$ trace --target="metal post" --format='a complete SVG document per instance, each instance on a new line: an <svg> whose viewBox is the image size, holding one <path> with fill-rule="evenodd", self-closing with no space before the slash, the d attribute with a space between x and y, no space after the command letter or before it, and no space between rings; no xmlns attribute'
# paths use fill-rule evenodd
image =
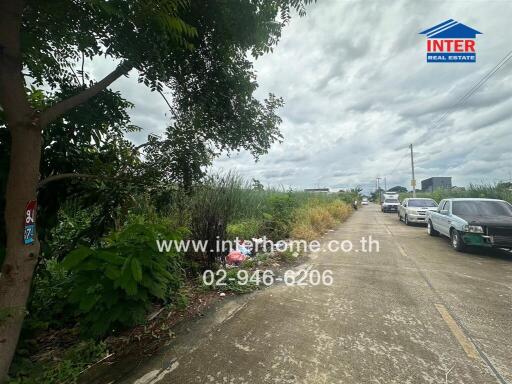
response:
<svg viewBox="0 0 512 384"><path fill-rule="evenodd" d="M377 180L377 190L379 197L379 205L382 201L382 197L380 189L380 179L382 178L378 177L376 178Z"/></svg>
<svg viewBox="0 0 512 384"><path fill-rule="evenodd" d="M414 161L413 148L413 144L410 144L411 161L412 175L412 179L411 183L413 190L413 197L416 197L416 184L414 166Z"/></svg>

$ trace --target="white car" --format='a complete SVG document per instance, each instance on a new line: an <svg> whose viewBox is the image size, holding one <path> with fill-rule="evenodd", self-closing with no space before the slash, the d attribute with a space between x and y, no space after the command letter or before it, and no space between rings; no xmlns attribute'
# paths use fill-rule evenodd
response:
<svg viewBox="0 0 512 384"><path fill-rule="evenodd" d="M432 199L428 198L405 198L401 204L398 209L398 217L400 221L404 221L406 225L410 225L412 223L420 223L427 224L427 211L433 211L437 210L438 205L436 201Z"/></svg>
<svg viewBox="0 0 512 384"><path fill-rule="evenodd" d="M362 205L368 205L368 198L362 198L361 206Z"/></svg>

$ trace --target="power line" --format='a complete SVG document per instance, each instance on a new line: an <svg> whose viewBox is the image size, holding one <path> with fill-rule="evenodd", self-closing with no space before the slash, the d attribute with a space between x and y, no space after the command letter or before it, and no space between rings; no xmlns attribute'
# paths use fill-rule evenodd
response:
<svg viewBox="0 0 512 384"><path fill-rule="evenodd" d="M395 165L389 174L392 176L394 175L395 170L399 167L403 160L407 157L409 153L407 152L404 153L404 154Z"/></svg>
<svg viewBox="0 0 512 384"><path fill-rule="evenodd" d="M436 121L435 120L433 130L437 129L444 120L452 113L454 109L462 105L479 89L498 71L512 58L512 49L483 77L478 81L454 104Z"/></svg>
<svg viewBox="0 0 512 384"><path fill-rule="evenodd" d="M487 82L491 77L509 62L512 58L512 50L510 50L496 65L479 80L461 97L437 120L433 123L434 125L432 130L436 130L457 107L461 106ZM408 153L407 151L400 159L393 168L390 174L393 175L395 171L400 165ZM377 183L378 186L378 180Z"/></svg>
<svg viewBox="0 0 512 384"><path fill-rule="evenodd" d="M397 168L398 168L405 157L407 157L408 153L407 151L401 159L400 157L400 160L396 164L390 173L392 176L394 172Z"/></svg>

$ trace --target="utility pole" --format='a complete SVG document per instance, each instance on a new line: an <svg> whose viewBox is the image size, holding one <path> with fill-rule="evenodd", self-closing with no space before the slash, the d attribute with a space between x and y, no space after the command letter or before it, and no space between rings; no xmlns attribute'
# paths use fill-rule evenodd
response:
<svg viewBox="0 0 512 384"><path fill-rule="evenodd" d="M416 184L414 166L414 161L413 148L413 144L410 144L411 163L412 175L411 185L413 189L413 198L417 197L416 196Z"/></svg>
<svg viewBox="0 0 512 384"><path fill-rule="evenodd" d="M384 191L387 192L387 181L385 176L384 179Z"/></svg>
<svg viewBox="0 0 512 384"><path fill-rule="evenodd" d="M377 191L379 198L379 204L381 203L382 199L380 189L380 181L381 177L378 177L376 178L377 182L377 189L376 193Z"/></svg>

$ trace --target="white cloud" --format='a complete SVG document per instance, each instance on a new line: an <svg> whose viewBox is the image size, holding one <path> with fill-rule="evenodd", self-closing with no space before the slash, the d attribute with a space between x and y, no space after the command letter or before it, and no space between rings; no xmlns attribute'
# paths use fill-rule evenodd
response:
<svg viewBox="0 0 512 384"><path fill-rule="evenodd" d="M219 159L212 169L235 169L248 178L258 178L265 184L301 187L327 186L334 187L350 187L359 184L371 189L377 175L388 177L388 185L407 185L410 178L408 144L414 142L417 153L417 180L433 176L452 176L456 186L484 180L490 182L509 177L511 156L508 147L512 139L510 111L512 92L512 61L485 84L467 103L453 111L438 129L432 130L434 124L473 84L485 75L510 49L508 36L503 32L509 30L512 17L512 3L500 1L463 2L459 1L353 1L323 0L311 6L305 19L296 17L284 31L282 40L273 52L255 62L260 88L256 94L262 99L269 91L285 98L286 105L281 111L284 142L273 146L256 164L246 152ZM477 62L473 64L426 64L425 37L418 32L452 17L482 32L477 38ZM137 105L132 114L135 123L144 127L147 131L133 139L140 142L149 132L161 132L167 124L165 103L158 94L151 93L133 77L115 82L113 89L120 89L125 97Z"/></svg>

